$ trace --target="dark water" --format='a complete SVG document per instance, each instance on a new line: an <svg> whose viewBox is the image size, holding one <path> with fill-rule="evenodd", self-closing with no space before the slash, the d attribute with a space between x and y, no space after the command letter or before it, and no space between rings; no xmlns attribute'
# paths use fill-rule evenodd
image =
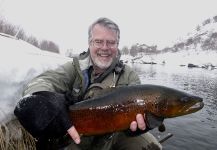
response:
<svg viewBox="0 0 217 150"><path fill-rule="evenodd" d="M172 133L174 135L162 144L165 150L189 150L193 149L198 150L217 150L217 70L207 70L199 68L194 68L190 69L186 67L179 67L181 66L173 67L157 65L149 65L133 65L134 69L135 68L144 84L155 84L167 86L177 89L202 97L204 100L205 105L203 109L193 114L175 118L165 119L166 132L160 133L156 128L152 132L157 138L161 138L168 133Z"/></svg>

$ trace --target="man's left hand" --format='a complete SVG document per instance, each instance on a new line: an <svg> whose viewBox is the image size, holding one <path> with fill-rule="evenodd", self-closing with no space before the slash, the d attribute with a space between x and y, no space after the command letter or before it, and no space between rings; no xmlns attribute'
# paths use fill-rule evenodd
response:
<svg viewBox="0 0 217 150"><path fill-rule="evenodd" d="M140 130L145 130L146 128L145 119L144 121L145 115L144 113L144 117L142 114L137 114L136 117L136 121L132 121L130 125L130 130L132 131L136 131L138 127Z"/></svg>

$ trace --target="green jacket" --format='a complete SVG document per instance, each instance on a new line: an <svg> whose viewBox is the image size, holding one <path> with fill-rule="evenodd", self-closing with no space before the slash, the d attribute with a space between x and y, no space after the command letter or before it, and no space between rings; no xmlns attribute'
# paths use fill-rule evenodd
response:
<svg viewBox="0 0 217 150"><path fill-rule="evenodd" d="M30 94L39 91L49 91L63 93L67 91L71 92L73 96L84 96L86 91L87 91L87 79L84 74L85 70L88 70L92 65L90 59L88 51L87 53L83 54L78 58L74 58L73 62L68 62L54 70L50 70L45 72L38 76L28 83L28 84L25 88L23 94L24 95ZM108 70L107 73L104 73L105 77L99 82L100 84L103 88L107 88L113 86L113 85L122 86L137 84L140 84L140 81L138 75L128 66L126 64L121 72L122 73L117 73L113 70L115 70L118 68L118 64L120 64L120 60L118 58L111 66ZM93 79L91 75L89 75L90 77L89 79L91 83L88 86L94 83Z"/></svg>

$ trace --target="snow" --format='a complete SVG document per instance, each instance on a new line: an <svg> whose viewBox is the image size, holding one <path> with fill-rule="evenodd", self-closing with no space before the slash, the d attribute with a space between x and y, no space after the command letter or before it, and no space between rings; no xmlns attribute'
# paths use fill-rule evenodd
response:
<svg viewBox="0 0 217 150"><path fill-rule="evenodd" d="M1 51L0 60L0 89L1 87L0 94L0 125L8 122L14 117L13 112L14 108L22 94L22 90L26 82L27 82L34 77L45 71L49 69L53 69L66 62L71 60L70 58L62 56L61 55L41 50L24 41L11 37L7 37L1 33L0 36L0 53Z"/></svg>
<svg viewBox="0 0 217 150"><path fill-rule="evenodd" d="M195 30L191 32L190 32L187 34L181 37L180 38L178 41L175 41L177 42L179 41L182 42L184 40L186 40L192 37L202 36L200 37L203 39L204 39L212 33L217 32L217 22L215 22L212 18L210 23L205 25L201 24L197 25L200 27L200 30L197 30L195 27Z"/></svg>
<svg viewBox="0 0 217 150"><path fill-rule="evenodd" d="M200 24L200 30L196 30L196 29L191 33L189 33L178 40L173 44L181 43L185 43L188 39L192 39L201 38L200 42L189 44L191 45L186 46L186 44L180 51L180 49L176 52L165 53L149 55L143 53L139 53L138 55L134 57L128 55L124 55L120 58L126 63L132 63L130 62L138 63L140 64L153 62L159 64L165 64L169 66L178 66L183 65L181 66L186 66L191 63L200 67L209 66L215 66L216 69L217 67L217 50L202 50L202 43L212 34L217 32L217 23L214 19L210 19L210 23L206 24Z"/></svg>
<svg viewBox="0 0 217 150"><path fill-rule="evenodd" d="M58 54L43 51L21 40L16 39L11 37L5 37L0 34L0 53L1 51L0 60L0 116L0 125L6 123L11 120L14 116L13 111L21 95L24 86L29 80L38 75L46 70L55 68L61 64L71 60L70 58L62 56ZM152 62L156 62L157 64L171 66L171 67L183 65L187 66L190 63L201 66L208 64L213 64L211 65L217 66L217 51L203 51L196 48L185 50L173 53L166 53L155 55L150 55L140 54L135 57L128 55L122 55L121 58L124 62L129 64L133 62L136 63Z"/></svg>
<svg viewBox="0 0 217 150"><path fill-rule="evenodd" d="M154 62L158 64L162 64L165 62L166 65L173 66L177 66L184 65L186 66L191 63L199 66L200 67L206 65L213 64L211 65L217 66L217 52L215 51L201 51L189 50L187 51L182 51L174 53L167 53L155 55L144 55L141 57L138 56L134 57L126 55L122 56L121 59L125 62L131 63L133 59L134 64L135 63L141 63L141 64L145 62ZM136 59L137 58L139 59Z"/></svg>

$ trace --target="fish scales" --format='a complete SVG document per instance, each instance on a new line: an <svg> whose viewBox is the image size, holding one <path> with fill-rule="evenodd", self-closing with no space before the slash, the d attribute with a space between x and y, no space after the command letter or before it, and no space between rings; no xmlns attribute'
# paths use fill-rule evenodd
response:
<svg viewBox="0 0 217 150"><path fill-rule="evenodd" d="M132 86L120 87L105 93L102 95L95 98L83 101L70 106L70 117L74 125L80 134L87 135L96 135L114 132L124 130L129 128L131 122L135 120L136 114L141 113L150 113L158 117L164 118L168 118L180 116L188 114L195 112L199 110L203 107L203 103L201 98L196 96L191 95L184 92L180 91L170 88L162 86L154 85L136 85Z"/></svg>

